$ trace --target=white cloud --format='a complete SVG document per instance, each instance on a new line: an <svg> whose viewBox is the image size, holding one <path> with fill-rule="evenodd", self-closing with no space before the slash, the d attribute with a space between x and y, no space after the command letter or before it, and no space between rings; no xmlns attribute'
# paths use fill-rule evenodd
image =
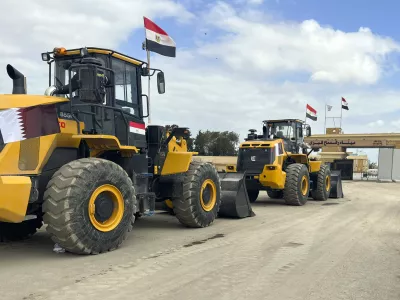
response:
<svg viewBox="0 0 400 300"><path fill-rule="evenodd" d="M319 121L311 123L314 133L323 133L325 102L335 107L330 115L340 116L340 106L341 96L345 97L349 104L350 111L343 111L343 126L346 133L355 132L377 131L387 132L386 124L377 123L378 127L366 127L371 119L378 114L389 113L400 109L400 92L396 90L360 87L351 83L366 83L373 78L377 79L383 72L383 56L392 50L397 50L399 46L395 41L374 35L367 28L355 33L340 32L329 28L322 28L314 21L299 23L273 23L269 17L267 25L257 13L252 22L248 21L249 11L245 11L239 16L233 7L220 2L211 8L211 14L206 19L211 29L212 26L231 31L220 38L220 42L200 41L196 49L178 52L179 58L173 60L157 56L152 60L167 72L167 94L160 96L152 92L154 121L177 122L172 119L177 117L180 123L197 130L205 127L220 130L234 130L240 133L242 138L247 134L247 128L261 128L261 121L270 118L305 118L305 105L308 103L318 110ZM317 65L322 67L320 73L314 71L314 81L277 81L273 78L278 75L284 78L280 72L283 68L289 77L300 71L315 70ZM351 55L373 61L373 72L362 71L362 66L347 57ZM331 78L336 77L336 82L323 82L321 74L330 74ZM267 39L261 34L255 35L251 30L267 30ZM286 55L276 58L274 51L278 49ZM297 36L305 31L307 39L301 40ZM323 47L313 49L318 40ZM346 72L336 66L341 64L346 66ZM257 49L250 51L250 45L256 45ZM273 37L268 41L268 32Z"/></svg>
<svg viewBox="0 0 400 300"><path fill-rule="evenodd" d="M247 0L248 4L260 5L261 4L265 1L263 0Z"/></svg>
<svg viewBox="0 0 400 300"><path fill-rule="evenodd" d="M207 28L207 37L196 38L196 46L185 50L179 48L175 59L154 55L152 59L152 66L163 69L166 76L166 94L158 96L153 79L151 102L153 124L177 124L190 127L194 132L200 129L233 130L241 134L242 140L249 128L261 128L261 121L270 118L304 118L307 102L317 109L319 117L318 122L312 122L313 132L322 134L325 102L334 105L333 113L340 114L339 101L343 95L349 103L350 111L343 111L345 132L364 132L371 118L385 120L385 125L367 130L386 130L391 121L379 115L400 110L400 91L344 85L340 83L373 83L381 77L386 64L385 56L399 49L398 43L390 39L377 36L365 29L352 33L348 33L321 26L313 20L300 23L278 22L258 11L246 9L239 13L232 7L222 3L217 3L206 9L210 16L195 15L199 33ZM132 31L143 26L143 15L153 18L178 17L188 20L193 17L184 7L171 0L135 1L119 1L116 7L103 0L69 1L69 6L62 9L52 6L50 1L26 1L16 6L14 1L6 0L0 13L0 26L10 30L3 30L0 35L0 92L11 92L11 83L5 72L5 63L12 63L27 76L29 92L42 94L47 86L47 70L40 58L40 53L56 46L79 47L83 45L116 48L128 38ZM312 81L296 81L293 77L299 73L307 75ZM217 41L212 34L222 29L224 34ZM185 0L191 8L196 1ZM143 92L147 92L147 85L145 81ZM278 76L287 80L275 80ZM23 6L22 14L17 12ZM352 122L358 117L357 123Z"/></svg>
<svg viewBox="0 0 400 300"><path fill-rule="evenodd" d="M390 124L393 125L395 130L399 130L400 132L400 119L399 119L395 121L390 122L392 123Z"/></svg>
<svg viewBox="0 0 400 300"><path fill-rule="evenodd" d="M254 6L260 5L264 3L264 0L231 0L231 3L233 3L233 5L256 5Z"/></svg>
<svg viewBox="0 0 400 300"><path fill-rule="evenodd" d="M213 61L206 63L198 56L180 52L180 60L156 56L152 59L153 65L157 65L165 71L166 81L166 94L158 95L154 84L151 96L153 121L160 124L169 123L177 123L183 126L188 126L195 132L200 129L231 130L239 132L243 140L249 128L261 129L261 121L266 119L279 118L299 118L304 120L306 103L311 104L318 112L318 122L309 121L315 133L323 133L325 101L335 106L327 115L340 117L340 103L341 95L337 91L336 85L287 82L282 83L265 81L263 77L246 77L239 71L231 71L212 65ZM342 91L349 103L350 111L343 111L343 126L345 133L390 132L390 120L380 119L373 125L380 125L373 127L367 126L371 119L382 114L400 110L400 91L388 91L386 95L383 91L375 90L365 91L361 88L351 87L345 87ZM332 127L334 122L328 121L328 127ZM340 121L336 119L336 127Z"/></svg>
<svg viewBox="0 0 400 300"><path fill-rule="evenodd" d="M368 123L368 126L371 127L381 127L386 123L382 120L378 120L373 122Z"/></svg>
<svg viewBox="0 0 400 300"><path fill-rule="evenodd" d="M322 26L314 20L306 20L300 23L292 22L274 22L268 21L268 16L264 17L266 21L262 22L260 17L256 19L246 16L246 12L238 12L228 4L224 2L218 2L207 14L207 22L226 32L218 41L204 46L199 52L210 57L219 57L226 65L235 70L250 70L264 74L273 75L281 73L299 72L307 74L312 81L322 81L336 83L346 83L371 84L376 82L381 78L387 55L400 50L400 45L391 39L375 35L367 28L361 28L356 32L345 32Z"/></svg>
<svg viewBox="0 0 400 300"><path fill-rule="evenodd" d="M124 41L126 41L130 33L135 29L143 27L143 16L152 17L179 17L182 22L193 17L183 6L171 0L120 0L112 3L107 0L71 0L61 5L55 5L54 1L46 0L23 0L16 2L12 0L2 0L0 14L0 28L2 28L0 35L0 66L5 69L5 64L10 63L26 75L30 92L42 93L46 86L46 79L47 69L40 57L40 53L62 46L68 48L87 46L92 46L116 48ZM1 90L9 90L11 84L8 79L6 83L0 83Z"/></svg>

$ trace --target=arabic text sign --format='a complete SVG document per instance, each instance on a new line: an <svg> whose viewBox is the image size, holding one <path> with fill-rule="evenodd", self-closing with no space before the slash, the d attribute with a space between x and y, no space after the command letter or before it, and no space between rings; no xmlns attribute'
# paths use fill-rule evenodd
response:
<svg viewBox="0 0 400 300"><path fill-rule="evenodd" d="M315 146L330 146L334 145L339 146L347 146L356 144L357 143L353 140L348 139L346 140L341 140L334 139L330 140L322 140L312 141L311 140L310 145Z"/></svg>

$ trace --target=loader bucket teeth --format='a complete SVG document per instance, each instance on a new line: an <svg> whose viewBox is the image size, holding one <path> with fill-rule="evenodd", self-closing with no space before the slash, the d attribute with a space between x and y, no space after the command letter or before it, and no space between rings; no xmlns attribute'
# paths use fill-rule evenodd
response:
<svg viewBox="0 0 400 300"><path fill-rule="evenodd" d="M330 198L343 198L344 196L342 188L341 171L333 171L332 169L331 174L331 191L329 197Z"/></svg>
<svg viewBox="0 0 400 300"><path fill-rule="evenodd" d="M219 173L221 183L221 187L222 201L219 212L219 216L223 217L238 218L243 218L256 216L252 209L248 196L243 173Z"/></svg>

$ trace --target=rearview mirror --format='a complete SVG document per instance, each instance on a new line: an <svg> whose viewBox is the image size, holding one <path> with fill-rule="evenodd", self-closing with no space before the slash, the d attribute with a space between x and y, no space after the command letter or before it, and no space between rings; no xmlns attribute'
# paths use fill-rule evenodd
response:
<svg viewBox="0 0 400 300"><path fill-rule="evenodd" d="M164 73L162 72L158 72L157 77L157 83L158 93L160 94L164 94L165 92L165 82Z"/></svg>

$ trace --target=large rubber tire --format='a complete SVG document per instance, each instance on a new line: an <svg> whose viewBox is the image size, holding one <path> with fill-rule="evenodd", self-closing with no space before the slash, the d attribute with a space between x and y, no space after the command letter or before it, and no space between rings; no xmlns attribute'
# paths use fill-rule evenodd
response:
<svg viewBox="0 0 400 300"><path fill-rule="evenodd" d="M331 173L330 168L326 165L321 165L320 171L318 172L316 186L316 190L311 191L312 198L315 200L322 201L326 201L329 197L331 189Z"/></svg>
<svg viewBox="0 0 400 300"><path fill-rule="evenodd" d="M8 223L0 222L0 242L9 242L20 241L28 239L34 235L37 231L39 229L42 227L43 223L41 218L37 218L35 219L27 220L21 223Z"/></svg>
<svg viewBox="0 0 400 300"><path fill-rule="evenodd" d="M272 199L282 199L283 197L283 191L279 190L280 191L267 191L268 196Z"/></svg>
<svg viewBox="0 0 400 300"><path fill-rule="evenodd" d="M190 164L188 172L186 172L183 184L183 192L181 197L173 199L173 209L177 218L184 226L194 228L202 228L211 225L217 217L221 202L221 186L219 176L217 170L211 163L194 161ZM203 189L206 193L213 189L213 192L210 192L210 201L208 202L203 201L203 205L202 206L201 195L202 186L207 183L207 189ZM208 197L207 195L203 195L203 199Z"/></svg>
<svg viewBox="0 0 400 300"><path fill-rule="evenodd" d="M304 205L308 201L308 197L310 188L310 182L308 169L304 164L295 163L288 166L286 170L286 179L285 186L283 192L283 197L287 205L300 206Z"/></svg>
<svg viewBox="0 0 400 300"><path fill-rule="evenodd" d="M84 158L66 164L57 171L49 182L45 191L43 208L44 214L44 222L48 224L47 229L53 241L69 252L77 254L97 254L114 250L120 246L131 229L134 221L134 215L136 211L136 200L135 191L131 180L128 175L119 165L107 160L96 158ZM115 218L115 224L106 229L102 228L93 221L94 216L97 221L97 209L90 215L89 203L97 188L105 186L116 190L115 194L108 192L110 196L97 197L96 199L104 200L119 194L120 203L119 218ZM112 203L113 212L116 212L114 202ZM92 205L90 208L94 210L96 206ZM99 210L102 205L98 204Z"/></svg>
<svg viewBox="0 0 400 300"><path fill-rule="evenodd" d="M257 199L259 195L259 190L247 190L248 195L250 203L252 203L256 202Z"/></svg>

